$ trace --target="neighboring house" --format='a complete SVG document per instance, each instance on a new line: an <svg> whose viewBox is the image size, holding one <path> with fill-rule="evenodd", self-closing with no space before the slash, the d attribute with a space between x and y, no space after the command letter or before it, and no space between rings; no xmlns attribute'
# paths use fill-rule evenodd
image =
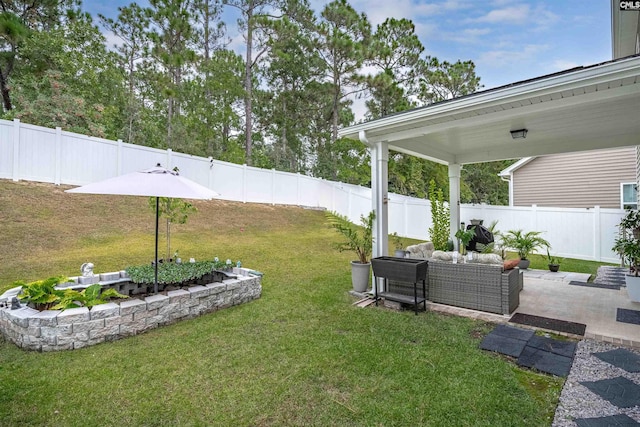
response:
<svg viewBox="0 0 640 427"><path fill-rule="evenodd" d="M637 177L636 172L636 147L623 147L625 148L592 151L545 156L524 158L500 172L500 176L509 182L509 201L511 206L528 206L535 205L551 207L568 207L587 208L597 206L604 208L614 208L637 207L636 190Z"/></svg>

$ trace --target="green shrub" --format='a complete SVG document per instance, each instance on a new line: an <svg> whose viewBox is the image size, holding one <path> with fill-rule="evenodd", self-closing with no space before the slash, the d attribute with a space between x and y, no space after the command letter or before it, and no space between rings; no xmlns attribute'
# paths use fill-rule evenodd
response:
<svg viewBox="0 0 640 427"><path fill-rule="evenodd" d="M447 250L450 231L450 214L449 209L445 204L442 190L436 187L435 181L432 179L429 184L429 198L431 207L432 221L433 225L428 231L435 250Z"/></svg>
<svg viewBox="0 0 640 427"><path fill-rule="evenodd" d="M103 289L101 285L96 283L80 291L65 288L63 296L58 304L54 305L51 309L61 309L61 310L80 307L94 307L92 306L108 303L113 298L128 298L128 296L120 294L116 290L111 288Z"/></svg>
<svg viewBox="0 0 640 427"><path fill-rule="evenodd" d="M21 281L14 282L12 286L19 286L22 288L21 292L18 296L21 301L31 305L36 309L41 311L50 309L61 301L64 296L64 290L55 289L55 285L70 281L64 276L55 276L44 280L40 280L28 283Z"/></svg>
<svg viewBox="0 0 640 427"><path fill-rule="evenodd" d="M335 247L340 251L353 251L358 257L359 262L365 264L370 262L373 246L373 222L375 218L375 212L371 211L367 216L361 215L361 220L362 228L358 229L354 224L350 222L346 216L333 212L326 212L326 218L329 225L346 239L342 242L338 243Z"/></svg>
<svg viewBox="0 0 640 427"><path fill-rule="evenodd" d="M127 298L127 296L120 294L113 289L102 289L101 284L94 284L81 291L70 289L55 289L55 285L69 281L69 279L63 276L60 276L38 281L31 282L27 284L22 281L15 282L14 285L22 287L19 299L40 311L52 309L55 310L82 307L82 306L89 307L106 303L112 298Z"/></svg>

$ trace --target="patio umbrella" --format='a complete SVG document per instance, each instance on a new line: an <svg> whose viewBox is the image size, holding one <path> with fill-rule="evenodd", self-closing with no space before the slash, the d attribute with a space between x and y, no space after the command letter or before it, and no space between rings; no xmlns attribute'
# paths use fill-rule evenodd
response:
<svg viewBox="0 0 640 427"><path fill-rule="evenodd" d="M155 247L155 259L154 264L155 268L154 293L158 292L158 247L159 213L159 197L193 199L210 199L220 195L214 191L179 175L178 171L171 171L158 164L156 167L141 171L126 174L94 183L67 190L65 192L74 193L143 196L156 198Z"/></svg>

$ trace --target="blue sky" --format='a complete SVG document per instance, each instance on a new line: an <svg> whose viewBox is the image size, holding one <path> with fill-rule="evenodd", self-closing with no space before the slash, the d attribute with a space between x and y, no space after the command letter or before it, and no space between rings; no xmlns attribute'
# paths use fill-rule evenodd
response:
<svg viewBox="0 0 640 427"><path fill-rule="evenodd" d="M611 31L610 0L439 0L433 1L411 0L351 0L350 4L358 11L366 13L374 27L390 17L411 19L416 25L417 32L428 54L442 61L471 60L476 64L476 72L487 89L583 65L590 65L611 59ZM84 0L83 8L93 14L99 13L115 18L118 13L117 8L132 3L124 0ZM312 7L319 13L326 1L311 0ZM230 15L227 24L230 33L236 32L235 20ZM138 0L138 4L146 6L148 0Z"/></svg>

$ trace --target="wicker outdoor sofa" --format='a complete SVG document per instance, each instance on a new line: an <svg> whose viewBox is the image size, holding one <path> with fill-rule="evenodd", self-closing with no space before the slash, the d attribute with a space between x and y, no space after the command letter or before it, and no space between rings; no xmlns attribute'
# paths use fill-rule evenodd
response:
<svg viewBox="0 0 640 427"><path fill-rule="evenodd" d="M503 270L503 264L461 263L453 263L449 261L441 261L430 258L428 262L426 297L431 302L450 305L477 310L501 314L510 314L519 306L519 294L523 287L523 276L518 268ZM389 285L392 292L413 296L413 284L391 281ZM422 290L418 286L418 296L422 297ZM416 255L410 251L410 258ZM418 257L423 258L424 254Z"/></svg>
<svg viewBox="0 0 640 427"><path fill-rule="evenodd" d="M428 299L433 302L501 314L510 314L519 306L519 294L522 288L522 278L518 268L504 271L502 265L491 265L470 263L466 264L455 264L446 262L430 260L428 264Z"/></svg>

